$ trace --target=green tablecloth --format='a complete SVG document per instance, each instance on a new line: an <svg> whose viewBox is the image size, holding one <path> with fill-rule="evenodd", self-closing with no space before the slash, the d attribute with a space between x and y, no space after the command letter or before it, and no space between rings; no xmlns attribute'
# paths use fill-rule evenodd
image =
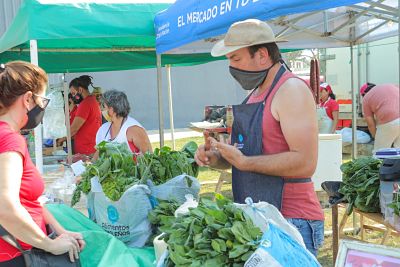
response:
<svg viewBox="0 0 400 267"><path fill-rule="evenodd" d="M106 232L100 227L78 211L63 204L48 204L47 208L64 228L70 231L82 232L87 245L80 255L81 263L82 267L108 267L119 266L123 267L127 266L132 267L141 267L154 266L155 256L153 247L139 248L128 248L125 244Z"/></svg>

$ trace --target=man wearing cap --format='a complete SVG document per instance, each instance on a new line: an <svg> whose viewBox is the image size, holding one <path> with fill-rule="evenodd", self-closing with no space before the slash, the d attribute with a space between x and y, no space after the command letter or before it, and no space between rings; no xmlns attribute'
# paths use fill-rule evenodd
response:
<svg viewBox="0 0 400 267"><path fill-rule="evenodd" d="M400 148L400 107L399 100L400 102L399 86L392 84L388 84L376 85L372 83L365 83L360 89L360 94L362 97L362 110L370 132L375 139L374 146L374 151L383 148L392 148L390 147Z"/></svg>
<svg viewBox="0 0 400 267"><path fill-rule="evenodd" d="M330 134L335 133L338 122L339 104L335 101L336 97L332 90L331 86L327 83L322 83L320 86L320 102L319 109L317 109L319 133L326 134Z"/></svg>
<svg viewBox="0 0 400 267"><path fill-rule="evenodd" d="M232 166L232 188L235 202L244 203L247 197L251 197L254 202L266 201L277 207L285 217L297 227L302 235L307 249L315 255L323 240L323 224L324 216L310 178L315 171L317 160L317 152L318 132L314 98L308 86L283 66L279 49L275 43L281 41L276 39L270 27L262 21L252 19L235 23L230 27L224 39L215 45L211 52L213 56L226 56L230 62L229 71L245 90L252 90L242 104L233 106L234 119L231 137L231 145L225 144L208 137L206 144L200 146L195 156L197 163L202 166L207 165L218 168L228 164Z"/></svg>

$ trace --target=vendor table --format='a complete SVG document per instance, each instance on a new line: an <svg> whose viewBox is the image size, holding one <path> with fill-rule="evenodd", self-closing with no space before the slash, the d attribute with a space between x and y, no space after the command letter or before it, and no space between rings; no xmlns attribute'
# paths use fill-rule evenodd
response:
<svg viewBox="0 0 400 267"><path fill-rule="evenodd" d="M381 232L385 233L380 243L383 245L391 234L400 235L400 233L391 225L384 221L382 214L378 213L368 213L353 209L354 213L359 215L360 217L359 223L360 227L360 239L365 242L364 234L364 230L368 229ZM333 258L335 263L337 256L338 252L339 240L340 238L347 239L358 239L347 236L344 233L344 228L348 218L348 214L344 214L339 225L339 208L346 208L346 204L337 204L332 206L332 226L333 248ZM364 222L366 218L372 221L377 224L369 225Z"/></svg>

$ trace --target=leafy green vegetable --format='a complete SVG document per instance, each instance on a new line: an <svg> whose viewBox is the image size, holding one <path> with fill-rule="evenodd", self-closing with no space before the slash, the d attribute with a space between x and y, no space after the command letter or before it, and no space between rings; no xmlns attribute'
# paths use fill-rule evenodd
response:
<svg viewBox="0 0 400 267"><path fill-rule="evenodd" d="M388 207L393 208L394 212L397 216L400 216L400 186L398 189L399 191L398 191L394 194L393 201L392 203L388 205Z"/></svg>
<svg viewBox="0 0 400 267"><path fill-rule="evenodd" d="M190 209L190 214L174 218L168 218L163 217L164 213L155 216L160 218L154 221L159 222L164 218L163 227L159 229L165 233L163 237L167 243L170 255L168 266L242 266L249 257L258 248L258 242L262 236L261 230L253 224L252 220L238 208L229 200L218 194L216 203L206 199L201 199L198 207Z"/></svg>
<svg viewBox="0 0 400 267"><path fill-rule="evenodd" d="M342 164L341 169L343 173L343 182L339 190L340 193L342 193L349 204L347 208L347 214L349 215L353 212L353 207L365 212L378 212L380 209L379 195L380 191L379 171L382 161L371 157L364 157Z"/></svg>
<svg viewBox="0 0 400 267"><path fill-rule="evenodd" d="M197 149L197 144L192 141L185 145L181 151L174 151L170 148L165 146L160 149L156 148L153 153L146 153L142 156L138 158L139 171L142 183L146 183L146 180L151 179L155 185L163 184L170 179L185 173L190 176L197 177L198 173L198 166L194 159L194 154ZM188 186L191 186L191 182L188 182Z"/></svg>
<svg viewBox="0 0 400 267"><path fill-rule="evenodd" d="M134 184L146 184L147 180L152 180L154 184L158 185L166 182L170 179L185 173L188 175L196 177L198 174L198 166L194 159L194 154L197 149L197 144L194 142L187 143L181 151L174 151L170 148L165 146L160 149L156 148L154 153L147 153L137 157L135 163L133 155L126 144L121 144L103 141L97 147L99 154L99 159L93 164L88 164L80 182L77 186L72 197L71 206L74 206L80 199L81 193L88 194L91 188L91 179L95 176L97 176L105 194L111 201L118 201L125 191ZM191 179L187 178L187 183L190 188L192 184Z"/></svg>

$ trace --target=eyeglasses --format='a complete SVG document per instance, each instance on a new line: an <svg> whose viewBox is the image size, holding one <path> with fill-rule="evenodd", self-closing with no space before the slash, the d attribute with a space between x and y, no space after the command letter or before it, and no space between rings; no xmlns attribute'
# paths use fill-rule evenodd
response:
<svg viewBox="0 0 400 267"><path fill-rule="evenodd" d="M35 94L33 94L33 95L41 100L40 103L35 103L38 105L42 108L45 109L48 105L50 101L50 99L46 97Z"/></svg>

